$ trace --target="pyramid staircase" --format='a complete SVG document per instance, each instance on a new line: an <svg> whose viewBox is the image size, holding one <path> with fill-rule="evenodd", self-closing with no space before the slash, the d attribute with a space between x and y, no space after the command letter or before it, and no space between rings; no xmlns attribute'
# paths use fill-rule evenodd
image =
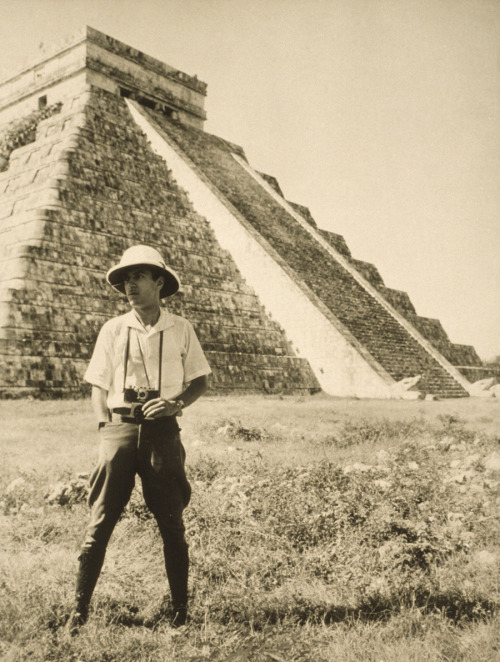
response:
<svg viewBox="0 0 500 662"><path fill-rule="evenodd" d="M353 259L343 237L319 230L307 209L286 201L275 178L252 171L241 148L218 137L174 121L157 111L142 107L141 110L170 143L174 143L192 165L207 178L223 199L243 216L292 270L295 276L314 294L396 382L415 375L422 375L417 388L440 397L461 397L467 395L467 381L449 362L427 338L436 335L450 356L454 350L463 363L466 359L480 366L480 361L472 348L452 345L438 321L418 317L406 294L385 288L383 281L373 265ZM406 303L408 309L404 318L392 303L399 299Z"/></svg>

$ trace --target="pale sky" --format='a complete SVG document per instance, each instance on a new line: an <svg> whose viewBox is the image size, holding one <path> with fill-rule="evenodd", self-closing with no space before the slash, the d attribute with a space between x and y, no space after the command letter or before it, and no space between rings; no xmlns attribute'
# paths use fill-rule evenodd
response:
<svg viewBox="0 0 500 662"><path fill-rule="evenodd" d="M387 286L407 291L419 314L440 319L452 342L474 345L484 359L500 353L500 277L497 258L500 254L500 56L500 0L0 0L0 69L3 78L37 56L40 44L56 43L88 24L208 83L206 130L243 146L252 167L277 177L287 199L308 206L320 227L344 235L354 257L376 264Z"/></svg>

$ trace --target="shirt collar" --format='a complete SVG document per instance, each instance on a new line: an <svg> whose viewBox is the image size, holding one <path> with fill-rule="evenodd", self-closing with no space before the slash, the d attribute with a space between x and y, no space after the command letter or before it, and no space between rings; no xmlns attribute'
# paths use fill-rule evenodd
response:
<svg viewBox="0 0 500 662"><path fill-rule="evenodd" d="M151 331L147 332L142 324L136 316L135 312L132 310L125 314L125 318L126 324L128 327L136 329L144 333L148 333L151 335L166 329L174 325L173 315L164 308L160 308L160 316L156 324L152 327Z"/></svg>

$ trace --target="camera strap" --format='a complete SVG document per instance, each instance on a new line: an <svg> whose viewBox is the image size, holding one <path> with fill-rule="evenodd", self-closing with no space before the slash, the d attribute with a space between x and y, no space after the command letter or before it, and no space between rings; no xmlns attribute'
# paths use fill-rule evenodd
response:
<svg viewBox="0 0 500 662"><path fill-rule="evenodd" d="M131 327L127 327L127 340L124 359L124 368L123 389L125 391L130 349L130 335ZM159 344L159 355L158 378L158 390L161 394L162 365L163 339L163 330L160 331ZM150 382L140 341L136 329L136 337L147 382L148 387L150 388Z"/></svg>

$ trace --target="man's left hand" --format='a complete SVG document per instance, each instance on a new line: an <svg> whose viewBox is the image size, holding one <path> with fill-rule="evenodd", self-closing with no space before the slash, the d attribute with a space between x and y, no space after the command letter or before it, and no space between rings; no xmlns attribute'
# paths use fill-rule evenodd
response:
<svg viewBox="0 0 500 662"><path fill-rule="evenodd" d="M177 400L166 400L162 398L156 398L150 400L144 404L142 408L145 419L154 419L163 417L176 415L180 410Z"/></svg>

